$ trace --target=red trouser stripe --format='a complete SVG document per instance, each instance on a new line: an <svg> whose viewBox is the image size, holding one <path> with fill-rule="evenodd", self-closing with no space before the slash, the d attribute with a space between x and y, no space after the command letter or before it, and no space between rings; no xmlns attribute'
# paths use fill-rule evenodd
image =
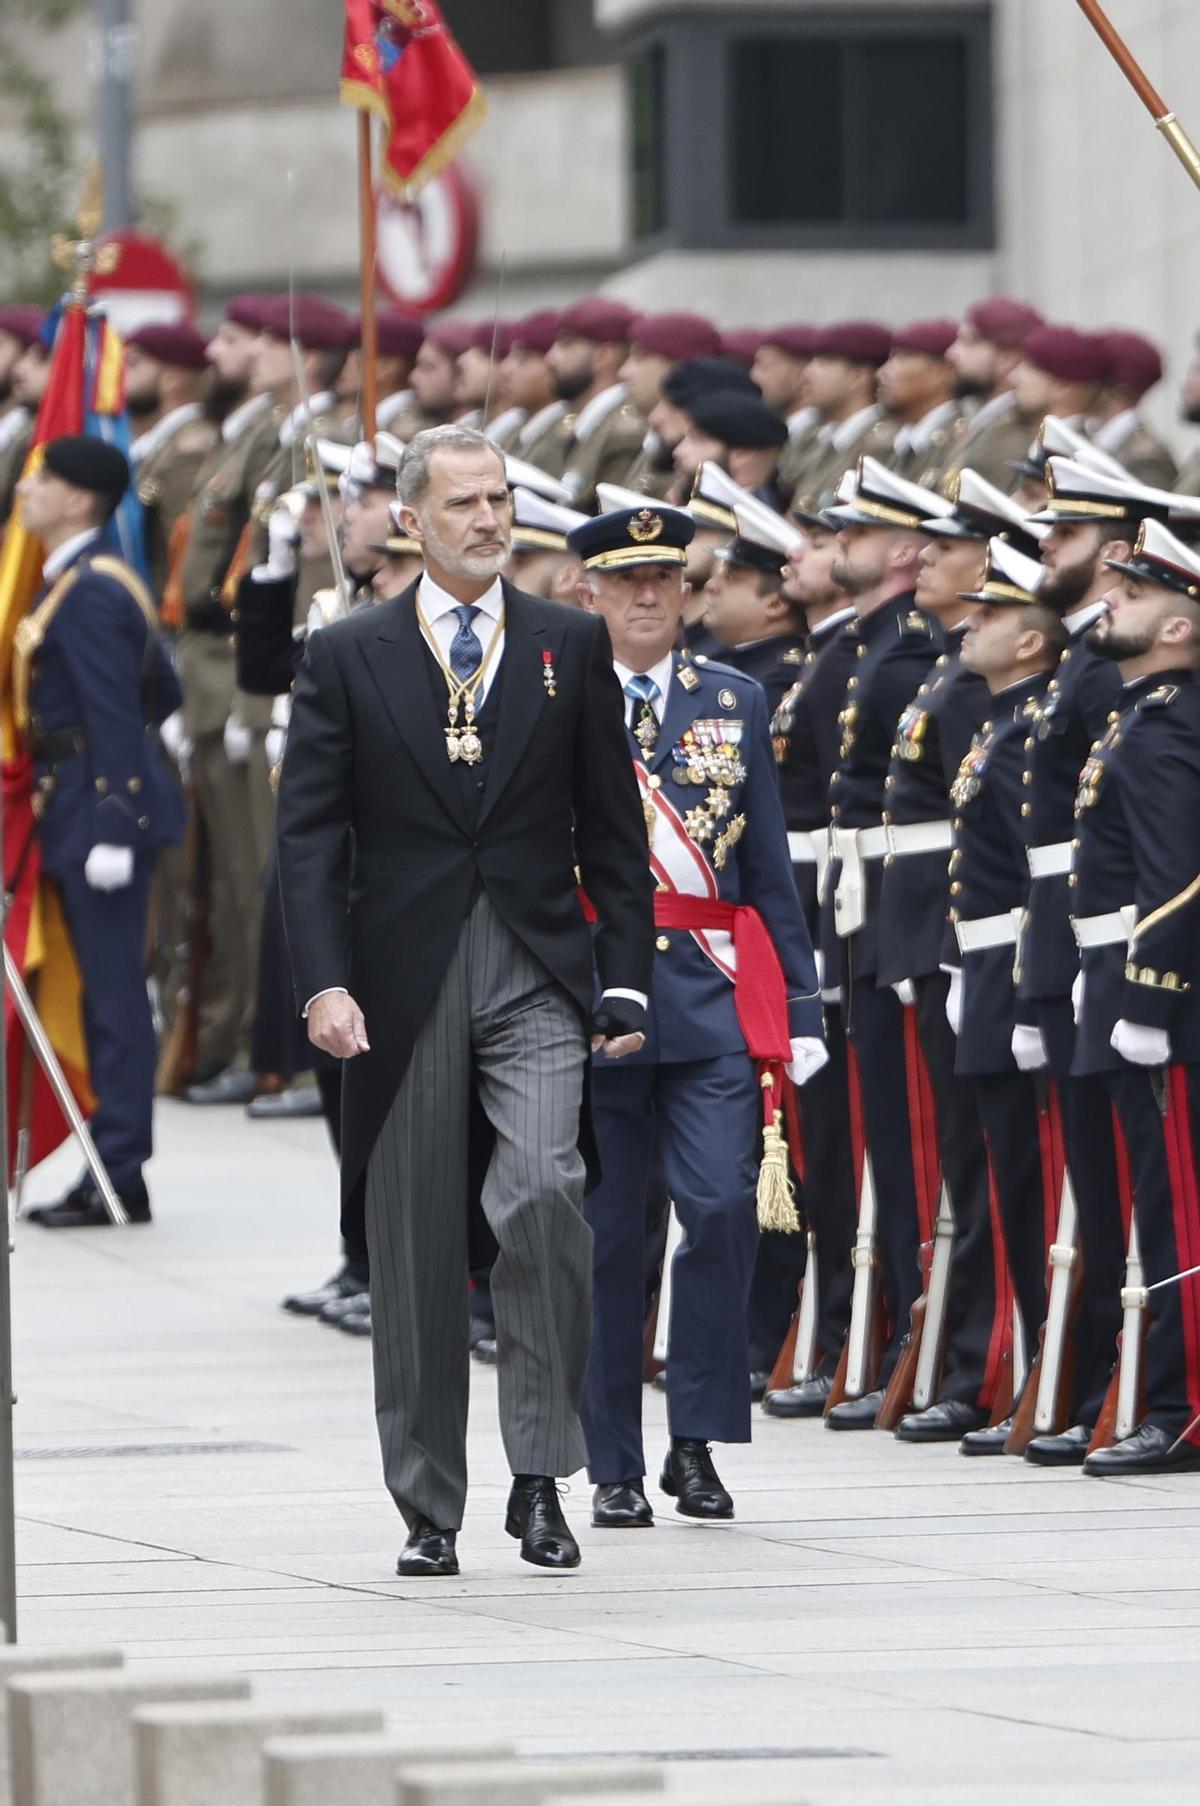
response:
<svg viewBox="0 0 1200 1806"><path fill-rule="evenodd" d="M1128 1242L1133 1219L1133 1184L1128 1149L1118 1111L1114 1104L1111 1109L1114 1140L1115 1158L1119 1205L1125 1237Z"/></svg>
<svg viewBox="0 0 1200 1806"><path fill-rule="evenodd" d="M802 1185L807 1185L809 1177L809 1169L795 1085L785 1076L782 1082L782 1092L787 1135L793 1165Z"/></svg>
<svg viewBox="0 0 1200 1806"><path fill-rule="evenodd" d="M922 1245L932 1243L941 1176L936 1114L932 1087L919 1037L915 1008L907 1005L903 1011L908 1106L914 1183L918 1210L918 1229Z"/></svg>
<svg viewBox="0 0 1200 1806"><path fill-rule="evenodd" d="M866 1146L861 1077L857 1053L852 1043L847 1042L849 1108L850 1125L856 1201L861 1200Z"/></svg>
<svg viewBox="0 0 1200 1806"><path fill-rule="evenodd" d="M1045 1243L1047 1254L1057 1235L1058 1218L1067 1170L1067 1154L1060 1096L1057 1086L1051 1083L1047 1111L1049 1124L1052 1176L1052 1183L1045 1193Z"/></svg>
<svg viewBox="0 0 1200 1806"><path fill-rule="evenodd" d="M992 1242L994 1278L994 1304L991 1331L979 1399L979 1407L991 1412L1004 1374L1006 1360L1011 1354L1014 1300L1002 1223L989 1143L985 1134L988 1173L989 1219Z"/></svg>
<svg viewBox="0 0 1200 1806"><path fill-rule="evenodd" d="M1164 1125L1170 1170L1176 1256L1181 1273L1200 1263L1200 1190L1198 1186L1186 1069L1177 1066L1169 1069L1169 1106ZM1177 1282L1184 1343L1185 1379L1191 1420L1185 1439L1200 1445L1200 1353L1200 1288L1195 1277Z"/></svg>
<svg viewBox="0 0 1200 1806"><path fill-rule="evenodd" d="M1036 1106L1042 1185L1044 1244L1047 1250L1056 1230L1056 1217L1051 1221L1051 1212L1057 1208L1051 1202L1055 1197L1056 1163L1054 1141L1054 1128L1052 1114L1048 1105L1044 1106L1039 1102ZM1061 1179L1057 1195L1061 1196Z"/></svg>

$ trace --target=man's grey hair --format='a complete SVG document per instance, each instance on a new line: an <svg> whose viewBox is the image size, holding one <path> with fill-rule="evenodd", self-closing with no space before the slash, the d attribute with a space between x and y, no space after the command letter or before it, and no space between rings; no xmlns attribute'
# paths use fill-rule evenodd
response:
<svg viewBox="0 0 1200 1806"><path fill-rule="evenodd" d="M434 453L441 450L477 452L481 450L491 452L504 471L504 458L498 447L483 434L471 428L453 423L447 423L416 433L405 450L397 469L397 495L402 505L415 508L428 492L430 480L430 462Z"/></svg>

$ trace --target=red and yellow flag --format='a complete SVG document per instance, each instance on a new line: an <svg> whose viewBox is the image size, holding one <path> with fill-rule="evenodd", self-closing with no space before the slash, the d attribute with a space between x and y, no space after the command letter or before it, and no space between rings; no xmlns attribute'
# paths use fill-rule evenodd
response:
<svg viewBox="0 0 1200 1806"><path fill-rule="evenodd" d="M449 31L440 7L431 0L346 0L346 26L340 93L345 103L377 113L385 122L387 138L382 167L384 187L402 199L412 200L423 185L452 159L486 113L486 101L473 70Z"/></svg>

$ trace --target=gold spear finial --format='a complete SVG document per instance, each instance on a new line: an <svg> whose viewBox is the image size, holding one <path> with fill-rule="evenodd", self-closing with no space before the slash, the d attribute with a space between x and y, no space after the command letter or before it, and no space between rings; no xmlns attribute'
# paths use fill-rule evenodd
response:
<svg viewBox="0 0 1200 1806"><path fill-rule="evenodd" d="M103 184L99 161L94 157L88 167L75 216L77 240L58 233L52 243L52 260L71 275L73 295L86 298L93 274L109 275L117 268L121 253L119 245L97 245L96 240L103 221Z"/></svg>

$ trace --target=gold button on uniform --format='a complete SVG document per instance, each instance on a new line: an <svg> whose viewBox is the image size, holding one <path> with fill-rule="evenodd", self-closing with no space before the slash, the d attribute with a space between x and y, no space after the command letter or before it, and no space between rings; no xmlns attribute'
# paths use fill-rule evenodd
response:
<svg viewBox="0 0 1200 1806"><path fill-rule="evenodd" d="M659 775L653 774L647 780L648 787L652 790L660 789L663 781Z"/></svg>
<svg viewBox="0 0 1200 1806"><path fill-rule="evenodd" d="M668 951L671 943L668 936L664 934L657 937L656 942L656 947L659 952L663 952Z"/></svg>

